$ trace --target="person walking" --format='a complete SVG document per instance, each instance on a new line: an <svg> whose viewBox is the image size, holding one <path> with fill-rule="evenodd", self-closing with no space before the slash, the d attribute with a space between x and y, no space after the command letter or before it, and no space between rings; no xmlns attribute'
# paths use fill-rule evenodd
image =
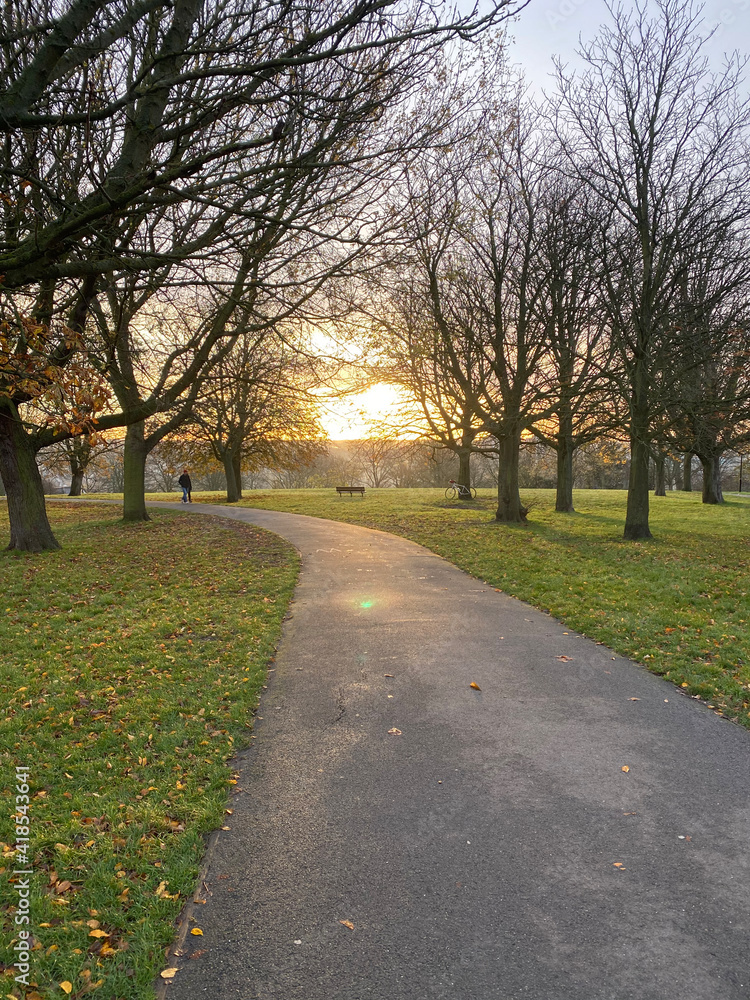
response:
<svg viewBox="0 0 750 1000"><path fill-rule="evenodd" d="M192 502L191 491L192 493L192 483L187 469L184 469L182 475L179 477L178 482L183 491L182 503Z"/></svg>

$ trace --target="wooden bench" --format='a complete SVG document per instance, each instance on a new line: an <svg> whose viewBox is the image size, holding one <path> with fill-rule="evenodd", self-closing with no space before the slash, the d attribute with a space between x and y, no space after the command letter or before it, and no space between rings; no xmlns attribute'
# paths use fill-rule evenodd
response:
<svg viewBox="0 0 750 1000"><path fill-rule="evenodd" d="M340 496L347 492L351 497L354 493L364 496L365 492L365 487L361 486L336 486L336 490L339 496Z"/></svg>

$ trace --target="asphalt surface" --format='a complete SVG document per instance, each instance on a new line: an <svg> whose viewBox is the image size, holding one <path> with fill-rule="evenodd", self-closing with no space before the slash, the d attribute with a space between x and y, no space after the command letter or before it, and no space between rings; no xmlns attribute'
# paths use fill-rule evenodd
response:
<svg viewBox="0 0 750 1000"><path fill-rule="evenodd" d="M628 660L465 574L414 543L359 527L288 514L193 504L187 513L223 514L267 528L290 540L302 552L302 574L255 729L255 744L241 756L232 816L212 847L197 917L203 937L188 936L177 974L166 990L170 1000L443 1000L745 1000L750 997L749 735Z"/></svg>

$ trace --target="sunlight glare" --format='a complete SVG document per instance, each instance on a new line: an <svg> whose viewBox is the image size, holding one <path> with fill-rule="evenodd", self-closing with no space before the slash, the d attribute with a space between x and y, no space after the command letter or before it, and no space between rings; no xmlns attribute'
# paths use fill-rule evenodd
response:
<svg viewBox="0 0 750 1000"><path fill-rule="evenodd" d="M397 415L404 403L404 398L397 387L381 383L374 385L363 392L337 399L320 398L321 414L321 424L331 440L356 440L382 433L381 425L396 421Z"/></svg>

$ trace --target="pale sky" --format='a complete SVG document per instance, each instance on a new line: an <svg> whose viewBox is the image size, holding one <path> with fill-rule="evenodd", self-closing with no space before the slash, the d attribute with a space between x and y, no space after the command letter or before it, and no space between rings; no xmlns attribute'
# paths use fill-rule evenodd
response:
<svg viewBox="0 0 750 1000"><path fill-rule="evenodd" d="M553 55L559 55L572 66L576 61L575 52L580 34L585 40L590 40L609 16L603 0L531 0L508 30L515 39L511 49L511 61L522 66L529 84L535 92L554 89L551 77ZM706 51L716 69L720 69L725 52L737 49L744 54L750 54L750 0L705 0L703 16L706 32L715 29Z"/></svg>

